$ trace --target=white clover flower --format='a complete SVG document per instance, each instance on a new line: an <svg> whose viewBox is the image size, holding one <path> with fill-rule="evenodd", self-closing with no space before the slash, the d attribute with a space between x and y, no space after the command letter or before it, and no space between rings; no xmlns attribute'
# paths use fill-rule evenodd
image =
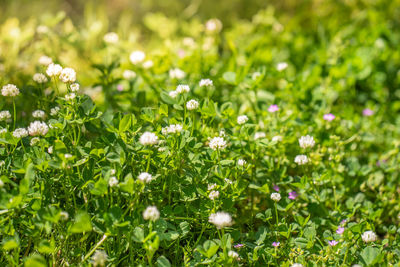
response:
<svg viewBox="0 0 400 267"><path fill-rule="evenodd" d="M256 132L254 136L255 141L256 140L261 138L265 138L266 136L265 132Z"/></svg>
<svg viewBox="0 0 400 267"><path fill-rule="evenodd" d="M283 137L279 135L275 136L272 138L273 143L274 142L281 142L283 139Z"/></svg>
<svg viewBox="0 0 400 267"><path fill-rule="evenodd" d="M37 135L45 136L47 133L49 128L47 124L44 122L39 121L35 121L31 123L30 124L28 128L29 135L34 136L39 136Z"/></svg>
<svg viewBox="0 0 400 267"><path fill-rule="evenodd" d="M242 159L238 159L237 164L242 167L247 164L246 160Z"/></svg>
<svg viewBox="0 0 400 267"><path fill-rule="evenodd" d="M65 155L64 153L64 158L67 159L72 158L72 154L66 153Z"/></svg>
<svg viewBox="0 0 400 267"><path fill-rule="evenodd" d="M144 61L145 57L145 53L142 51L135 51L130 54L130 59L131 63L135 65L140 63Z"/></svg>
<svg viewBox="0 0 400 267"><path fill-rule="evenodd" d="M178 92L176 91L171 91L170 90L169 95L171 98L175 98L178 94Z"/></svg>
<svg viewBox="0 0 400 267"><path fill-rule="evenodd" d="M49 57L44 55L42 56L38 59L38 63L41 65L46 66L50 65L52 63L52 59Z"/></svg>
<svg viewBox="0 0 400 267"><path fill-rule="evenodd" d="M199 107L199 103L195 100L193 99L189 101L186 104L186 106L188 110L194 110L198 108Z"/></svg>
<svg viewBox="0 0 400 267"><path fill-rule="evenodd" d="M72 92L76 92L79 91L80 87L81 86L77 83L74 83L70 85L70 88Z"/></svg>
<svg viewBox="0 0 400 267"><path fill-rule="evenodd" d="M254 80L258 79L261 75L261 73L259 72L254 72L252 75L252 79Z"/></svg>
<svg viewBox="0 0 400 267"><path fill-rule="evenodd" d="M248 121L248 117L245 115L240 115L242 116L238 116L237 119L237 123L241 125L242 124L246 123Z"/></svg>
<svg viewBox="0 0 400 267"><path fill-rule="evenodd" d="M139 174L138 178L141 182L146 183L148 183L152 181L153 179L152 175L146 172L143 172Z"/></svg>
<svg viewBox="0 0 400 267"><path fill-rule="evenodd" d="M295 263L290 266L291 267L303 267L303 265L299 263Z"/></svg>
<svg viewBox="0 0 400 267"><path fill-rule="evenodd" d="M108 183L110 187L112 187L117 186L119 182L118 181L116 177L114 176L110 177L110 178Z"/></svg>
<svg viewBox="0 0 400 267"><path fill-rule="evenodd" d="M186 73L182 70L178 68L173 68L175 69L170 69L169 72L169 77L172 79L183 79L186 75Z"/></svg>
<svg viewBox="0 0 400 267"><path fill-rule="evenodd" d="M33 137L30 142L30 146L34 146L38 144L40 142L40 138L38 137Z"/></svg>
<svg viewBox="0 0 400 267"><path fill-rule="evenodd" d="M16 138L22 138L28 136L28 131L24 128L18 128L13 131L13 136Z"/></svg>
<svg viewBox="0 0 400 267"><path fill-rule="evenodd" d="M208 184L208 190L210 191L214 189L217 185L218 184L214 183L212 184Z"/></svg>
<svg viewBox="0 0 400 267"><path fill-rule="evenodd" d="M115 169L111 169L110 173L111 175L115 175L116 174L116 170Z"/></svg>
<svg viewBox="0 0 400 267"><path fill-rule="evenodd" d="M125 70L122 75L124 79L129 80L133 79L137 76L136 72L135 72L131 70Z"/></svg>
<svg viewBox="0 0 400 267"><path fill-rule="evenodd" d="M183 128L180 124L172 124L166 127L162 128L162 134L166 135L169 134L173 134L181 132Z"/></svg>
<svg viewBox="0 0 400 267"><path fill-rule="evenodd" d="M7 129L5 128L0 128L0 134L2 134L7 133Z"/></svg>
<svg viewBox="0 0 400 267"><path fill-rule="evenodd" d="M369 230L369 231L364 232L361 237L362 237L362 239L365 243L374 242L377 240L377 236L374 232Z"/></svg>
<svg viewBox="0 0 400 267"><path fill-rule="evenodd" d="M220 191L211 191L209 194L209 198L212 200L214 200L218 198L220 193L218 192Z"/></svg>
<svg viewBox="0 0 400 267"><path fill-rule="evenodd" d="M298 164L299 165L303 165L308 163L309 161L308 157L305 155L297 155L294 160L294 162Z"/></svg>
<svg viewBox="0 0 400 267"><path fill-rule="evenodd" d="M222 22L218 19L214 18L209 20L208 20L205 25L206 32L211 33L218 33L222 28Z"/></svg>
<svg viewBox="0 0 400 267"><path fill-rule="evenodd" d="M187 92L186 93L190 92L190 88L189 85L179 84L176 89L175 91L179 94L183 93Z"/></svg>
<svg viewBox="0 0 400 267"><path fill-rule="evenodd" d="M308 135L304 136L302 136L299 140L299 144L301 148L305 149L306 148L310 148L314 146L315 144L314 138L312 136Z"/></svg>
<svg viewBox="0 0 400 267"><path fill-rule="evenodd" d="M36 29L37 33L42 34L48 33L49 32L49 28L47 26L43 25L39 25Z"/></svg>
<svg viewBox="0 0 400 267"><path fill-rule="evenodd" d="M211 139L209 143L209 147L214 150L221 149L222 149L226 148L227 144L223 137L215 137Z"/></svg>
<svg viewBox="0 0 400 267"><path fill-rule="evenodd" d="M51 63L50 63L47 68L46 73L49 77L55 77L60 75L62 70L63 70L61 66L62 65Z"/></svg>
<svg viewBox="0 0 400 267"><path fill-rule="evenodd" d="M50 146L47 151L48 151L49 154L52 154L54 149L53 146Z"/></svg>
<svg viewBox="0 0 400 267"><path fill-rule="evenodd" d="M148 69L153 67L154 65L153 61L152 60L148 60L143 63L143 68Z"/></svg>
<svg viewBox="0 0 400 267"><path fill-rule="evenodd" d="M222 137L226 136L225 130L223 129L222 128L219 132L219 136Z"/></svg>
<svg viewBox="0 0 400 267"><path fill-rule="evenodd" d="M228 256L232 258L237 259L239 258L239 254L236 252L231 250L228 252Z"/></svg>
<svg viewBox="0 0 400 267"><path fill-rule="evenodd" d="M0 179L0 188L4 186L4 182Z"/></svg>
<svg viewBox="0 0 400 267"><path fill-rule="evenodd" d="M5 166L5 162L6 161L2 160L0 162L0 167L1 167Z"/></svg>
<svg viewBox="0 0 400 267"><path fill-rule="evenodd" d="M44 83L45 83L49 80L48 79L44 74L40 73L37 73L33 75L33 81L34 81L41 84Z"/></svg>
<svg viewBox="0 0 400 267"><path fill-rule="evenodd" d="M44 119L44 118L46 115L44 111L42 110L36 110L32 112L32 116L35 118L39 118Z"/></svg>
<svg viewBox="0 0 400 267"><path fill-rule="evenodd" d="M200 88L201 87L204 87L213 86L213 81L210 79L201 79L199 83Z"/></svg>
<svg viewBox="0 0 400 267"><path fill-rule="evenodd" d="M65 100L70 101L76 98L76 94L74 93L69 93L71 94L66 94L65 96Z"/></svg>
<svg viewBox="0 0 400 267"><path fill-rule="evenodd" d="M279 63L278 63L276 67L278 71L282 71L286 69L288 66L289 65L285 62L281 62Z"/></svg>
<svg viewBox="0 0 400 267"><path fill-rule="evenodd" d="M272 193L271 196L270 196L273 201L278 202L281 200L281 195L278 193Z"/></svg>
<svg viewBox="0 0 400 267"><path fill-rule="evenodd" d="M7 110L3 110L5 111L0 111L0 121L7 121L11 119L11 113Z"/></svg>
<svg viewBox="0 0 400 267"><path fill-rule="evenodd" d="M156 145L158 142L158 138L154 133L148 132L146 132L142 134L139 140L140 143L145 146L148 145Z"/></svg>
<svg viewBox="0 0 400 267"><path fill-rule="evenodd" d="M13 84L6 84L8 85L4 85L1 90L2 95L5 96L15 97L15 96L19 95L20 92L18 88Z"/></svg>
<svg viewBox="0 0 400 267"><path fill-rule="evenodd" d="M61 109L57 106L53 108L51 108L50 113L51 116L56 116L60 110Z"/></svg>
<svg viewBox="0 0 400 267"><path fill-rule="evenodd" d="M158 210L156 206L148 206L144 212L143 213L143 217L145 220L149 220L154 221L158 220L160 216L160 212Z"/></svg>
<svg viewBox="0 0 400 267"><path fill-rule="evenodd" d="M191 47L195 46L196 44L194 39L190 37L184 37L182 42L184 46Z"/></svg>
<svg viewBox="0 0 400 267"><path fill-rule="evenodd" d="M62 82L67 83L72 83L76 81L76 73L74 69L70 68L64 68L59 75L59 78Z"/></svg>
<svg viewBox="0 0 400 267"><path fill-rule="evenodd" d="M65 221L68 220L69 216L68 212L64 211L61 211L60 214L60 218Z"/></svg>
<svg viewBox="0 0 400 267"><path fill-rule="evenodd" d="M218 212L211 214L209 217L209 222L213 224L218 228L216 229L221 229L232 225L233 224L231 215L229 213L223 212Z"/></svg>
<svg viewBox="0 0 400 267"><path fill-rule="evenodd" d="M101 250L96 250L93 256L92 257L92 263L94 267L101 266L101 267L105 266L108 260L108 256L105 251Z"/></svg>
<svg viewBox="0 0 400 267"><path fill-rule="evenodd" d="M119 37L117 33L113 32L109 32L105 34L103 38L104 42L111 44L113 44L118 43L119 39Z"/></svg>

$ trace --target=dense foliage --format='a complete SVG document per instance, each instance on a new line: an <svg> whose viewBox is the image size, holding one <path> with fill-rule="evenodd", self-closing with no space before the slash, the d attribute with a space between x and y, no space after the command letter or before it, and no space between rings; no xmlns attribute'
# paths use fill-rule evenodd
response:
<svg viewBox="0 0 400 267"><path fill-rule="evenodd" d="M150 13L144 19L145 28L132 28L121 18L120 28L107 29L108 20L95 12L85 14L86 23L76 25L63 13L20 22L17 18L8 18L0 27L0 236L0 266L297 266L400 266L399 150L400 121L397 115L400 109L400 1L314 1L294 12L277 12L272 7L258 11L251 20L239 20L227 29L218 19L207 20L169 18L160 13Z"/></svg>

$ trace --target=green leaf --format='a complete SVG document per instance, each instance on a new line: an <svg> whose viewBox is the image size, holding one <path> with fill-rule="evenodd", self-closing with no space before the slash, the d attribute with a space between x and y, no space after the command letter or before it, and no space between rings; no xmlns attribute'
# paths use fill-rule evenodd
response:
<svg viewBox="0 0 400 267"><path fill-rule="evenodd" d="M46 267L48 266L46 261L44 257L38 254L34 254L30 256L25 260L25 262L24 266L27 267Z"/></svg>
<svg viewBox="0 0 400 267"><path fill-rule="evenodd" d="M143 229L139 227L135 227L135 229L133 231L132 239L136 242L140 243L143 242L144 238L144 231Z"/></svg>
<svg viewBox="0 0 400 267"><path fill-rule="evenodd" d="M122 132L120 133L127 131L136 123L136 119L134 115L132 114L126 114L121 120L119 124L119 132Z"/></svg>
<svg viewBox="0 0 400 267"><path fill-rule="evenodd" d="M365 263L368 266L373 264L376 263L376 260L379 259L380 252L378 248L370 246L369 246L365 248L364 248L360 255L362 259Z"/></svg>
<svg viewBox="0 0 400 267"><path fill-rule="evenodd" d="M23 195L28 193L29 191L29 187L30 183L34 178L35 175L34 166L31 162L26 169L25 175L23 179L21 180L19 188L21 194Z"/></svg>
<svg viewBox="0 0 400 267"><path fill-rule="evenodd" d="M227 83L234 85L236 84L236 73L234 72L225 72L222 77Z"/></svg>
<svg viewBox="0 0 400 267"><path fill-rule="evenodd" d="M92 228L90 216L85 212L81 211L83 212L79 212L75 217L75 221L71 227L70 228L70 232L73 233L80 233L92 231Z"/></svg>
<svg viewBox="0 0 400 267"><path fill-rule="evenodd" d="M168 259L164 256L160 256L157 260L157 262L156 262L158 267L170 267L171 265Z"/></svg>

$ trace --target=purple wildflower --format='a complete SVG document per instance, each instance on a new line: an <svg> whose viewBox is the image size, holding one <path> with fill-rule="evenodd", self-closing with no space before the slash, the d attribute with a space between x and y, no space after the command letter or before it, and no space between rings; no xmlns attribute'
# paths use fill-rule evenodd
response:
<svg viewBox="0 0 400 267"><path fill-rule="evenodd" d="M273 104L274 105L270 105L268 109L269 112L273 113L279 110L279 107L277 105Z"/></svg>
<svg viewBox="0 0 400 267"><path fill-rule="evenodd" d="M338 241L334 240L330 241L328 241L329 245L332 246L336 246L338 243Z"/></svg>
<svg viewBox="0 0 400 267"><path fill-rule="evenodd" d="M327 113L329 114L324 114L323 117L323 119L327 121L331 121L335 119L335 115L331 113Z"/></svg>
<svg viewBox="0 0 400 267"><path fill-rule="evenodd" d="M289 195L288 198L293 200L297 198L298 196L297 192L293 191L291 191L290 193L289 191Z"/></svg>
<svg viewBox="0 0 400 267"><path fill-rule="evenodd" d="M372 116L374 113L374 111L368 108L367 108L365 109L364 109L362 113L364 117L365 116Z"/></svg>
<svg viewBox="0 0 400 267"><path fill-rule="evenodd" d="M244 244L239 243L235 245L234 244L234 248L240 248L244 246Z"/></svg>
<svg viewBox="0 0 400 267"><path fill-rule="evenodd" d="M280 242L274 242L273 241L272 246L276 247L280 246Z"/></svg>
<svg viewBox="0 0 400 267"><path fill-rule="evenodd" d="M381 165L386 163L387 162L384 158L383 160L378 160L376 164L379 168Z"/></svg>
<svg viewBox="0 0 400 267"><path fill-rule="evenodd" d="M344 225L347 221L347 219L343 219L340 223L340 225Z"/></svg>
<svg viewBox="0 0 400 267"><path fill-rule="evenodd" d="M337 234L342 235L344 232L345 228L343 227L338 227L338 229L336 231Z"/></svg>
<svg viewBox="0 0 400 267"><path fill-rule="evenodd" d="M279 192L280 189L278 185L273 185L273 189L277 192Z"/></svg>

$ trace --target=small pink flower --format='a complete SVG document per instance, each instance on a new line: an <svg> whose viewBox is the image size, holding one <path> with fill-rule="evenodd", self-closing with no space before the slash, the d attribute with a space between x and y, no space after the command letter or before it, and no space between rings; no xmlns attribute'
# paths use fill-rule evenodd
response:
<svg viewBox="0 0 400 267"><path fill-rule="evenodd" d="M297 192L293 191L291 191L290 193L289 191L289 195L288 198L293 200L297 198L298 196Z"/></svg>
<svg viewBox="0 0 400 267"><path fill-rule="evenodd" d="M275 185L274 184L273 189L277 192L279 192L280 189L279 186Z"/></svg>
<svg viewBox="0 0 400 267"><path fill-rule="evenodd" d="M336 231L337 234L342 235L344 232L345 228L343 227L339 227Z"/></svg>
<svg viewBox="0 0 400 267"><path fill-rule="evenodd" d="M276 247L280 246L280 242L274 242L273 241L272 246Z"/></svg>
<svg viewBox="0 0 400 267"><path fill-rule="evenodd" d="M328 242L330 246L335 246L339 243L337 242L339 241L333 240Z"/></svg>
<svg viewBox="0 0 400 267"><path fill-rule="evenodd" d="M340 225L344 225L347 221L347 219L343 219L340 223Z"/></svg>
<svg viewBox="0 0 400 267"><path fill-rule="evenodd" d="M333 113L327 113L329 114L325 114L323 117L323 119L327 121L331 121L335 119L335 115L331 114Z"/></svg>
<svg viewBox="0 0 400 267"><path fill-rule="evenodd" d="M268 109L269 112L273 113L279 110L279 107L277 105L273 104L274 105L270 105Z"/></svg>
<svg viewBox="0 0 400 267"><path fill-rule="evenodd" d="M368 108L367 108L365 109L364 109L362 113L364 117L365 116L372 116L374 113L374 111Z"/></svg>
<svg viewBox="0 0 400 267"><path fill-rule="evenodd" d="M241 243L234 245L234 248L240 248L244 246L244 244L239 244Z"/></svg>
<svg viewBox="0 0 400 267"><path fill-rule="evenodd" d="M119 84L118 86L117 84L117 90L119 91L123 91L124 90L123 85Z"/></svg>

